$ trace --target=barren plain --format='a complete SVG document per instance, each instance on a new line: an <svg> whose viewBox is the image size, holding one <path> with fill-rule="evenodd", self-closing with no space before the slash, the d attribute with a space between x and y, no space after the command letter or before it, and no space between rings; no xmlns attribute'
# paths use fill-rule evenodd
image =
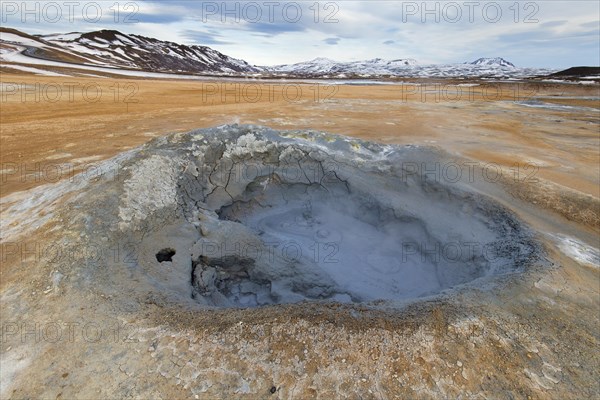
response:
<svg viewBox="0 0 600 400"><path fill-rule="evenodd" d="M0 270L2 305L2 398L213 398L225 395L237 398L455 398L590 398L600 394L598 357L600 290L599 248L600 192L600 90L597 85L558 84L539 81L419 80L389 84L332 85L326 81L301 82L121 79L112 77L44 76L16 73L3 69L1 77L2 266ZM251 308L201 309L179 304L151 292L136 271L110 269L109 263L92 272L82 255L48 256L59 248L80 239L77 189L47 201L36 201L84 173L93 182L103 161L153 141L139 153L151 152L165 140L172 145L184 131L229 124L252 124L283 130L317 130L387 145L416 146L444 152L439 170L418 172L436 177L449 173L447 165L472 165L486 177L473 189L494 200L526 224L543 248L538 261L521 274L502 279L489 288L471 287L394 307L369 303L303 302Z"/></svg>

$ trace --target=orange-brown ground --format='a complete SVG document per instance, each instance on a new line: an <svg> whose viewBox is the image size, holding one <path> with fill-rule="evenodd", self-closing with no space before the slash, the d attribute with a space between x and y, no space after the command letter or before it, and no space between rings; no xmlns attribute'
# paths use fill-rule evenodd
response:
<svg viewBox="0 0 600 400"><path fill-rule="evenodd" d="M561 84L486 83L476 87L448 86L459 82L422 81L423 86L407 85L331 86L325 82L298 84L197 81L35 76L3 72L0 79L2 83L1 115L2 196L49 182L141 144L156 136L234 122L258 124L284 129L316 129L389 143L435 145L485 163L517 168L574 190L600 198L598 183L600 105L598 87ZM515 100L526 100L537 96L545 96L540 100L555 104L586 107L567 111L527 107L517 104ZM532 164L535 170L526 170Z"/></svg>
<svg viewBox="0 0 600 400"><path fill-rule="evenodd" d="M80 274L84 267L66 273L62 283L51 283L56 264L27 250L26 254L11 253L0 269L3 327L19 329L2 341L3 388L8 398L333 398L342 396L368 398L586 398L598 393L598 269L569 257L558 250L551 233L569 233L591 244L598 237L600 111L598 86L567 85L521 86L513 82L489 87L492 92L503 91L501 98L481 97L482 86L472 88L474 96L457 102L433 97L443 89L430 80L428 95L423 102L421 86L340 86L332 96L330 86L302 85L302 101L285 101L281 84L262 84L263 100L253 103L240 98L243 86L231 86L225 102L212 92L218 82L168 81L73 77L43 77L3 72L2 76L1 128L2 198L50 182L69 177L73 170L80 170L163 134L234 122L260 124L283 129L316 129L389 143L434 145L455 154L517 171L519 179L505 182L514 202L510 208L540 232L540 239L547 247L552 267L531 273L489 293L475 290L447 300L418 303L398 312L332 304L307 304L201 313L178 309L153 298L116 302L99 291L70 287L70 274ZM53 83L99 85L104 93L98 102L86 101L78 89L72 102L66 92L56 103L10 93L14 83L20 86ZM78 240L79 233L53 228L69 221L68 209L54 221L12 245L46 245ZM42 326L73 321L79 324L74 336L55 341L22 335L22 322ZM524 97L557 95L540 101L586 108L552 109L527 107L517 103L513 92L526 87ZM90 341L81 328L88 322L109 330L106 340ZM129 82L137 91L127 104L113 98L116 87L124 97L130 93ZM129 327L114 338L114 323ZM247 87L246 95L252 97L255 86ZM316 88L326 91L315 101ZM511 201L508 196L500 195L498 201ZM105 282L93 282L101 289Z"/></svg>

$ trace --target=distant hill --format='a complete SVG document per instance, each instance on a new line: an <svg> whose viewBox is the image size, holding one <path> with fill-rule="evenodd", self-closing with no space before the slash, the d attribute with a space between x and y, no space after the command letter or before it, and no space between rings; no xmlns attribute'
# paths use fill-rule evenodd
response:
<svg viewBox="0 0 600 400"><path fill-rule="evenodd" d="M295 73L303 75L313 75L317 76L328 75L349 75L358 74L381 75L396 75L406 70L406 67L417 66L417 61L413 59L402 59L386 60L379 58L369 60L348 62L340 62L326 58L320 57L309 61L293 64L273 66L274 67L266 67L267 71L289 73Z"/></svg>
<svg viewBox="0 0 600 400"><path fill-rule="evenodd" d="M500 57L497 57L493 58L480 58L474 61L468 64L480 66L501 67L506 67L515 68L514 64Z"/></svg>
<svg viewBox="0 0 600 400"><path fill-rule="evenodd" d="M412 58L401 58L387 59L377 58L359 61L337 61L326 58L317 58L304 62L266 67L251 65L245 61L228 56L206 46L181 44L113 30L103 30L85 33L77 32L42 35L32 35L8 28L0 28L0 59L3 67L29 71L34 65L40 74L47 67L52 75L54 68L60 68L58 72L68 74L77 69L134 76L146 76L150 73L223 75L228 76L255 76L287 78L361 79L397 77L426 78L462 78L467 77L505 79L517 79L545 76L557 70L541 68L520 68L500 57L492 58L481 58L469 63L422 65ZM593 71L586 71L585 75L597 73Z"/></svg>
<svg viewBox="0 0 600 400"><path fill-rule="evenodd" d="M563 77L577 77L592 76L596 76L600 75L600 67L584 66L580 66L576 67L572 67L565 70L554 73L548 76Z"/></svg>
<svg viewBox="0 0 600 400"><path fill-rule="evenodd" d="M227 56L209 47L193 45L190 46L131 34L127 34L114 30L103 30L85 33L75 32L65 34L31 35L12 29L0 28L0 45L4 50L4 59L11 52L19 52L26 56L42 59L80 64L158 72L179 73L221 73L226 74L255 73L261 70L244 61Z"/></svg>

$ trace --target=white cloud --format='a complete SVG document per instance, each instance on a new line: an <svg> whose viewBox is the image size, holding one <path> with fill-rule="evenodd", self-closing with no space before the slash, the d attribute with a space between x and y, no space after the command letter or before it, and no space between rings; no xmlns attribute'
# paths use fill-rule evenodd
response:
<svg viewBox="0 0 600 400"><path fill-rule="evenodd" d="M9 15L4 25L34 33L86 31L108 28L189 44L204 39L206 44L234 57L243 58L252 63L264 65L297 62L321 56L342 60L355 60L379 57L388 58L414 58L423 63L461 62L482 56L502 56L520 66L568 66L574 64L598 64L599 40L594 34L598 29L599 3L594 1L548 1L526 2L503 2L479 1L476 7L470 8L462 1L427 2L424 10L424 2L364 1L279 2L276 7L269 9L266 2L237 2L237 18L221 9L223 2L165 1L130 2L138 7L135 17L140 23L125 23L121 20L133 9L124 7L127 2L119 2L119 22L114 22L114 1L101 2L104 13L102 21L91 23L79 15L72 21L21 23L18 15ZM261 18L253 24L247 17L255 16L249 3L261 4ZM301 4L302 18L295 22L292 4ZM228 11L236 10L235 2L227 2ZM213 35L189 35L194 31ZM495 22L497 4L501 12ZM80 8L91 2L82 1ZM437 10L437 15L426 11ZM461 18L454 12L459 9ZM288 15L283 12L289 6Z"/></svg>

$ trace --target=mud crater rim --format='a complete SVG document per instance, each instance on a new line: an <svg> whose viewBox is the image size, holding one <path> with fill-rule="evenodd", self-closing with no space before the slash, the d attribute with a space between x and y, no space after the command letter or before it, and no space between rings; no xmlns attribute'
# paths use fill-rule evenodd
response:
<svg viewBox="0 0 600 400"><path fill-rule="evenodd" d="M218 307L254 307L310 301L332 301L344 303L366 303L383 300L410 300L439 294L475 281L522 270L526 256L533 252L524 239L519 223L514 217L491 201L443 187L435 188L429 196L422 186L413 188L422 196L419 200L428 204L416 210L399 206L408 187L400 191L388 190L384 199L354 185L348 180L337 175L315 182L289 182L277 174L259 177L245 184L243 188L216 212L220 224L230 231L230 236L223 241L209 242L192 261L193 297L203 303ZM386 182L386 177L374 174L373 185ZM232 240L237 234L235 226L243 233L238 241ZM307 169L315 169L311 160ZM304 169L300 161L297 168Z"/></svg>
<svg viewBox="0 0 600 400"><path fill-rule="evenodd" d="M184 271L191 296L201 306L221 308L247 308L304 302L331 301L342 303L405 302L438 295L468 284L483 287L495 277L524 271L535 259L539 249L529 229L513 214L494 200L465 185L432 181L422 174L403 175L402 162L428 160L439 163L439 152L415 147L386 146L312 132L291 135L256 127L226 128L195 136L194 132L179 136L173 141L157 141L160 152L147 152L142 161L152 160L151 166L159 165L172 175L151 177L167 184L162 193L175 193L176 214L182 213L181 225L192 226L196 234L185 247L163 241L154 252L158 264L170 262L174 271ZM146 222L160 230L161 220L151 221L154 214L145 213ZM240 167L257 172L251 175L240 172ZM175 183L172 190L168 187L169 179ZM144 208L136 203L135 213Z"/></svg>

